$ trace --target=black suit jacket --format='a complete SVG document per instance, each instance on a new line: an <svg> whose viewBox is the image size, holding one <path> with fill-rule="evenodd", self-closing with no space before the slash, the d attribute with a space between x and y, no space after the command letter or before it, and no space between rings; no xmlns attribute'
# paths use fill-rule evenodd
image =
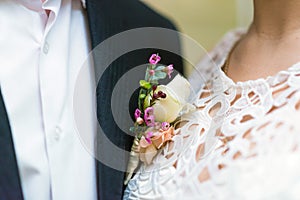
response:
<svg viewBox="0 0 300 200"><path fill-rule="evenodd" d="M134 67L146 63L149 57L153 53L159 53L163 58L163 64L174 63L177 70L182 73L183 67L181 57L163 49L143 48L128 52L120 56L110 64L106 70L102 69L101 54L97 56L97 50L94 57L95 72L103 71L102 77L95 77L99 80L97 88L97 115L99 124L106 138L118 148L129 151L132 143L133 138L119 128L114 119L111 110L111 98L113 89L120 77ZM175 30L174 25L164 18L150 9L138 0L87 0L87 16L89 25L92 48L95 48L104 41L114 35L127 30L146 27L160 27ZM0 200L19 200L23 199L22 191L12 136L10 126L1 92L0 89ZM105 160L112 160L120 166L120 169L125 169L127 165L128 155L127 153L117 155L109 150L110 149L101 135L97 139L97 152L99 157L103 158L104 162L97 161L97 187L99 200L117 200L122 199L123 191L124 172L117 169L106 163ZM164 46L179 53L179 41L176 34L164 34L160 35L150 35L146 36L147 40L152 41L160 40ZM132 99L127 103L130 108L134 109L136 100L135 95L133 95ZM125 118L124 124L131 124L132 120ZM105 53L112 56L114 52L113 48ZM126 94L126 86L124 86L124 94Z"/></svg>

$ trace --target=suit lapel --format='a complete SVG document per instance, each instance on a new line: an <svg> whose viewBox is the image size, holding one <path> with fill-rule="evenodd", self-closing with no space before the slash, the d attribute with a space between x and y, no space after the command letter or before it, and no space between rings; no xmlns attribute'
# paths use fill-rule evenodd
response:
<svg viewBox="0 0 300 200"><path fill-rule="evenodd" d="M7 199L22 200L23 198L21 187L19 174L18 169L15 152L10 127L6 111L1 91L0 89L0 147L0 199Z"/></svg>
<svg viewBox="0 0 300 200"><path fill-rule="evenodd" d="M122 23L121 18L115 17L108 13L112 6L112 1L94 0L89 0L87 3L87 12L91 38L92 48L93 49L99 44L107 38L116 33L121 29ZM114 199L117 200L122 198L123 186L123 181L124 173L120 171L111 168L107 166L101 162L97 162L97 180L98 200ZM120 143L119 138L116 134L121 132L114 123L110 110L106 110L106 108L111 107L105 103L108 101L101 97L109 96L109 92L107 92L107 86L101 83L109 82L109 77L104 75L102 82L100 82L97 88L97 116L101 127L105 133L116 133L112 134L106 135L110 141L111 141L124 150L124 144ZM105 156L107 153L107 149L108 149L99 136L97 138L97 147L96 149L98 156ZM98 74L101 69L100 60L94 59L95 70L95 74ZM113 158L125 164L124 156L120 154L120 158ZM105 113L105 118L101 113Z"/></svg>
<svg viewBox="0 0 300 200"><path fill-rule="evenodd" d="M170 29L175 29L172 24L151 10L139 1L133 0L87 0L87 13L90 30L91 41L93 49L107 38L124 31L131 29L143 27L162 27ZM122 131L115 122L112 114L111 105L111 100L112 92L116 83L123 75L134 67L145 63L153 52L157 52L164 57L165 64L174 63L178 71L182 73L182 60L179 56L175 56L169 52L155 49L140 49L125 54L120 57L111 64L103 73L97 87L97 117L100 125L105 135L109 141L119 148L124 150L129 151L133 140L134 139ZM118 200L122 199L123 189L124 171L112 169L101 162L97 162L97 174L98 200L102 200L111 199ZM114 153L110 151L111 149L101 137L97 137L97 144L96 153L103 158L116 161L119 168L125 170L127 166L128 156L126 153ZM178 35L166 35L162 36L163 39L173 50L175 45L180 50L179 41L177 45ZM97 75L99 71L103 71L101 63L103 57L94 54L95 75ZM130 108L135 108L136 99L130 101ZM124 124L132 124L133 122L129 119L125 119ZM149 36L147 39L156 41L158 38ZM113 55L113 50L108 50L107 56ZM121 92L126 93L126 84ZM117 99L123 99L122 93ZM145 76L143 71L139 77Z"/></svg>

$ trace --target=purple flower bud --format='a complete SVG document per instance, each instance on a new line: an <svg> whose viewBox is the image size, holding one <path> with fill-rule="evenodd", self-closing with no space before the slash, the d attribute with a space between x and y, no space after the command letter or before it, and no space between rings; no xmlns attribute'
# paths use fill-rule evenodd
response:
<svg viewBox="0 0 300 200"><path fill-rule="evenodd" d="M150 144L152 144L152 143L151 139L147 138L144 139Z"/></svg>
<svg viewBox="0 0 300 200"><path fill-rule="evenodd" d="M150 57L149 61L150 63L155 65L156 64L161 60L161 58L158 54L154 54Z"/></svg>
<svg viewBox="0 0 300 200"><path fill-rule="evenodd" d="M149 116L153 115L153 107L148 107L145 111L145 115L144 113L145 117L149 117ZM145 120L146 122L146 119Z"/></svg>
<svg viewBox="0 0 300 200"><path fill-rule="evenodd" d="M135 119L138 119L141 115L141 111L138 109L136 109L135 112L134 117L135 115Z"/></svg>
<svg viewBox="0 0 300 200"><path fill-rule="evenodd" d="M154 127L155 125L155 120L153 115L145 117L145 122L148 127Z"/></svg>
<svg viewBox="0 0 300 200"><path fill-rule="evenodd" d="M170 127L170 124L167 122L163 122L161 126L161 127L163 131L167 131Z"/></svg>
<svg viewBox="0 0 300 200"><path fill-rule="evenodd" d="M149 72L150 76L154 76L155 74L155 70L149 70Z"/></svg>
<svg viewBox="0 0 300 200"><path fill-rule="evenodd" d="M154 93L153 96L154 99L158 99L159 98L157 93Z"/></svg>
<svg viewBox="0 0 300 200"><path fill-rule="evenodd" d="M154 91L157 89L157 85L153 85L152 88L153 92Z"/></svg>
<svg viewBox="0 0 300 200"><path fill-rule="evenodd" d="M163 93L162 91L158 91L158 93L157 93L159 97L161 97Z"/></svg>
<svg viewBox="0 0 300 200"><path fill-rule="evenodd" d="M164 99L168 96L164 93L162 93L160 97Z"/></svg>
<svg viewBox="0 0 300 200"><path fill-rule="evenodd" d="M148 138L151 138L153 136L153 132L148 132L147 135Z"/></svg>
<svg viewBox="0 0 300 200"><path fill-rule="evenodd" d="M152 144L151 137L153 136L153 132L148 132L146 135L145 140L146 138L146 141L150 144Z"/></svg>

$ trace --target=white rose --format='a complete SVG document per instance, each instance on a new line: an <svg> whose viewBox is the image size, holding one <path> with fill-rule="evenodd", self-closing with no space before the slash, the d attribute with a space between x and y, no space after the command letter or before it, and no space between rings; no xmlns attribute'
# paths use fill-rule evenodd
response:
<svg viewBox="0 0 300 200"><path fill-rule="evenodd" d="M178 75L167 85L160 85L158 86L156 91L161 91L165 93L167 95L165 99L161 99L157 100L153 106L154 111L155 121L162 122L166 122L171 123L175 121L183 107L185 105L190 94L190 85L188 81L183 77L179 75Z"/></svg>

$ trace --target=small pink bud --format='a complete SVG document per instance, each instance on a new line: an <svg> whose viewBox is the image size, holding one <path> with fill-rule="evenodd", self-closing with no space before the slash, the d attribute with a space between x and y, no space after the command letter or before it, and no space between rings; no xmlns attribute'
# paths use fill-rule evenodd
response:
<svg viewBox="0 0 300 200"><path fill-rule="evenodd" d="M154 65L158 63L161 59L161 58L158 54L154 54L150 57L149 62L149 63L154 64Z"/></svg>
<svg viewBox="0 0 300 200"><path fill-rule="evenodd" d="M162 91L158 91L158 96L161 97L163 93Z"/></svg>
<svg viewBox="0 0 300 200"><path fill-rule="evenodd" d="M155 71L153 70L149 70L149 72L150 76L151 76L155 75Z"/></svg>
<svg viewBox="0 0 300 200"><path fill-rule="evenodd" d="M146 107L145 113L145 117L147 117L153 115L154 109L153 111L153 107L148 107L147 109Z"/></svg>
<svg viewBox="0 0 300 200"><path fill-rule="evenodd" d="M139 116L136 120L137 124L138 124L140 125L144 123L144 120L140 117Z"/></svg>
<svg viewBox="0 0 300 200"><path fill-rule="evenodd" d="M171 74L173 73L174 69L173 64L170 65L165 68L165 70L169 78L171 78Z"/></svg>
<svg viewBox="0 0 300 200"><path fill-rule="evenodd" d="M162 93L160 97L163 99L164 99L168 96L164 93Z"/></svg>
<svg viewBox="0 0 300 200"><path fill-rule="evenodd" d="M148 127L154 127L155 125L155 120L153 115L145 117L145 122Z"/></svg>
<svg viewBox="0 0 300 200"><path fill-rule="evenodd" d="M161 126L163 127L161 127L163 131L166 131L170 128L170 124L167 122L163 122Z"/></svg>
<svg viewBox="0 0 300 200"><path fill-rule="evenodd" d="M141 115L141 111L138 109L136 109L135 112L134 117L135 115L135 119L139 118Z"/></svg>
<svg viewBox="0 0 300 200"><path fill-rule="evenodd" d="M153 96L154 99L158 99L159 98L157 93L154 93Z"/></svg>
<svg viewBox="0 0 300 200"><path fill-rule="evenodd" d="M154 91L157 89L157 85L153 85L152 88L153 92Z"/></svg>
<svg viewBox="0 0 300 200"><path fill-rule="evenodd" d="M148 132L145 138L148 143L151 144L152 144L151 137L153 136L153 132Z"/></svg>

